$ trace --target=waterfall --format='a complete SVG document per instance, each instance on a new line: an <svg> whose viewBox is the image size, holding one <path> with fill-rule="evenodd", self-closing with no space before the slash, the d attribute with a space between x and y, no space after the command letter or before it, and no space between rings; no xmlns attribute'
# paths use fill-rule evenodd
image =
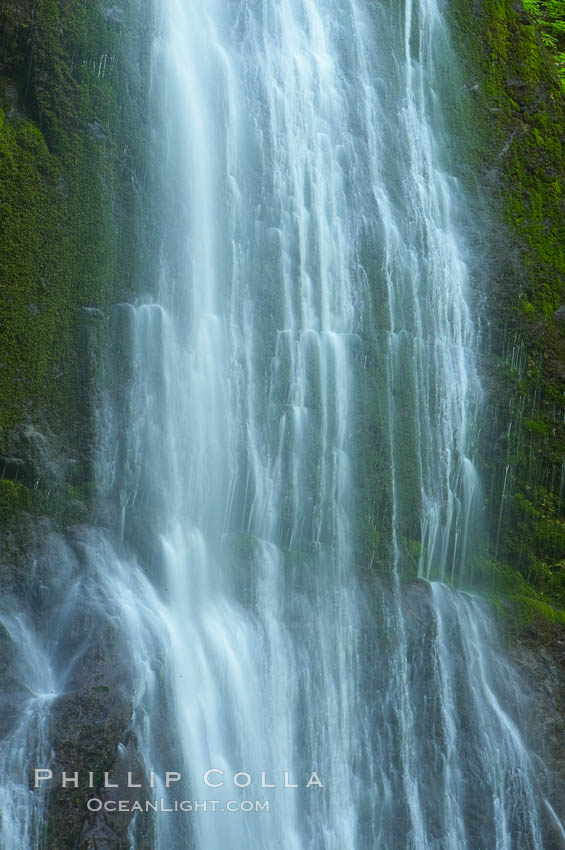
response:
<svg viewBox="0 0 565 850"><path fill-rule="evenodd" d="M540 798L524 735L529 700L500 647L485 603L459 589L480 538L481 495L474 457L477 412L481 404L467 192L456 173L462 146L451 121L462 87L439 0L160 0L152 59L151 186L146 225L157 233L153 290L115 308L105 367L105 390L98 414L97 467L101 528L80 528L71 541L52 535L58 563L68 565L65 595L55 572L48 581L55 630L34 678L34 691L64 694L96 635L108 632L123 648L125 687L134 705L130 733L148 778L147 799L214 801L214 811L135 813L128 830L131 848L220 850L244 846L259 850L464 850L543 850ZM29 835L2 821L3 847L25 846ZM43 712L40 694L25 711ZM166 788L167 770L183 777ZM30 804L25 829L38 822ZM23 623L1 620L9 632Z"/></svg>

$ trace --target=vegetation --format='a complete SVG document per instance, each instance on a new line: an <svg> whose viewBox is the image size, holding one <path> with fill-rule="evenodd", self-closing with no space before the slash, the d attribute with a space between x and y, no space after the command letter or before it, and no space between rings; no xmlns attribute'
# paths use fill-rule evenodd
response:
<svg viewBox="0 0 565 850"><path fill-rule="evenodd" d="M94 366L103 332L105 311L118 285L122 296L136 277L134 211L139 203L144 96L140 81L128 70L136 52L147 51L147 30L134 6L127 12L77 0L0 0L0 353L0 511L7 521L21 507L40 513L53 508L60 519L68 481L87 492L92 435L92 405L96 391ZM137 44L123 38L124 27L135 25Z"/></svg>
<svg viewBox="0 0 565 850"><path fill-rule="evenodd" d="M481 455L486 459L483 473L490 524L489 558L475 568L475 585L516 601L510 621L514 632L517 621L527 629L536 621L542 636L547 625L561 622L565 603L565 511L563 467L565 457L564 402L565 380L565 208L563 182L564 94L554 62L561 73L565 2L526 1L524 11L508 0L485 0L478 9L462 2L455 4L453 27L465 60L476 130L472 143L473 171L490 195L488 201L493 222L487 273L489 284L483 372L490 398L485 412ZM505 579L515 577L512 593Z"/></svg>
<svg viewBox="0 0 565 850"><path fill-rule="evenodd" d="M540 32L542 40L545 45L553 55L556 66L562 85L565 88L565 0L524 0L524 7L534 20Z"/></svg>
<svg viewBox="0 0 565 850"><path fill-rule="evenodd" d="M46 542L50 530L88 521L92 507L91 461L102 347L109 326L111 305L137 287L144 271L139 249L144 175L143 160L150 25L148 5L127 0L119 6L97 0L0 0L0 541L0 582L7 597L23 598L32 618L42 606L37 552ZM121 676L112 631L100 630L82 659L75 683L70 680L53 713L51 735L56 756L73 764L90 760L95 774L111 768L132 716L123 684L115 688L113 676ZM87 789L52 797L45 829L48 846L75 847L83 819ZM6 662L11 648L1 646L0 666Z"/></svg>
<svg viewBox="0 0 565 850"><path fill-rule="evenodd" d="M105 7L97 0L0 0L0 367L0 514L8 524L22 511L50 515L64 523L81 518L89 498L92 407L96 394L95 370L107 309L118 288L123 297L142 273L136 229L145 179L142 162L145 98L139 58L148 54L148 29L136 4ZM486 277L492 282L487 313L495 319L485 340L484 382L490 394L483 430L484 481L491 528L488 557L475 565L474 583L489 593L518 600L522 618L550 621L565 607L565 442L563 393L565 388L565 225L563 180L565 0L524 0L524 11L509 0L483 0L482 4L453 3L453 29L467 63L467 95L459 105L466 128L471 114L476 135L464 141L473 158L471 171L488 191L494 225ZM359 429L374 452L368 458L362 502L369 505L359 558L365 564L390 558L385 530L392 520L385 488L381 487L389 460L380 448L385 425L368 409L361 411ZM409 519L400 541L408 569L414 571L419 557L417 503L406 508ZM368 398L381 378L375 365L363 372Z"/></svg>

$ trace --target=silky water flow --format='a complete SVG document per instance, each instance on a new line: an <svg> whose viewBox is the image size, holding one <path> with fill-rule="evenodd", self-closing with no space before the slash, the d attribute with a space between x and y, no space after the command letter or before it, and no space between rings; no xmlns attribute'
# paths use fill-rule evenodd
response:
<svg viewBox="0 0 565 850"><path fill-rule="evenodd" d="M21 610L1 613L3 630L20 650L13 688L21 694L18 717L2 742L2 847L41 847L41 797L20 780L25 763L49 763L49 710L67 691L75 669L106 623L128 662L123 684L133 704L132 732L144 770L155 775L148 799L216 801L215 812L135 814L128 831L131 848L221 850L243 846L260 850L542 850L544 801L523 735L528 696L499 646L487 608L479 599L460 590L480 533L481 495L474 457L481 388L476 368L478 302L465 187L456 175L462 141L450 122L462 84L438 0L160 0L152 58L151 207L159 240L152 293L116 307L98 421L99 502L116 506L114 529L81 527L71 542L52 533L42 558L59 566L45 581L42 617L34 627ZM230 801L268 802L269 811L228 812ZM165 771L182 773L182 781L165 788ZM248 788L233 784L236 773L251 775Z"/></svg>

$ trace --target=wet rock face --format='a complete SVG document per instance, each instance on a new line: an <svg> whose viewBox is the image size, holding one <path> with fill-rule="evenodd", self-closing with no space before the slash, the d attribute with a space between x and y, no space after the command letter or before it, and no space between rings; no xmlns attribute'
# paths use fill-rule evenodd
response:
<svg viewBox="0 0 565 850"><path fill-rule="evenodd" d="M114 811L109 812L102 808L98 811L88 811L83 820L77 845L79 850L129 850L130 846L128 831L132 817L131 811L119 812L119 800L127 800L128 810L135 801L143 801L149 793L142 779L143 771L137 755L135 739L130 738L127 746L119 748L118 756L112 765L109 778L117 788L100 788L86 792L89 800L96 799L96 807L111 802ZM128 788L128 772L134 777L133 782L143 785L141 788Z"/></svg>
<svg viewBox="0 0 565 850"><path fill-rule="evenodd" d="M546 645L531 639L509 649L501 645L492 610L475 595L454 594L448 587L418 582L404 584L399 600L402 613L408 701L417 747L411 770L426 769L420 785L427 790L422 803L431 832L441 847L446 835L440 818L443 800L440 790L448 771L459 787L458 812L464 820L466 838L472 847L494 847L498 841L492 827L497 817L492 805L500 775L511 785L527 773L544 850L565 850L565 841L557 820L565 820L565 632ZM395 604L393 595L375 579L366 581L373 617L382 618L380 642L371 646L371 657L378 659L384 645L387 654L393 653L401 637L395 622L387 622ZM378 707L376 724L380 730L384 725L401 741L395 690L387 697L387 676L367 681ZM530 801L517 784L512 824L513 847L530 848L527 835ZM509 728L518 729L526 749L513 749ZM368 634L375 635L380 626L373 621L368 624ZM402 816L402 802L400 796L395 809ZM394 711L386 713L389 702L396 706ZM403 844L400 829L398 845Z"/></svg>
<svg viewBox="0 0 565 850"><path fill-rule="evenodd" d="M565 823L565 629L544 646L531 641L524 641L512 648L510 652L512 659L533 695L531 718L531 731L535 738L532 743L547 766L547 770L539 763L538 777L544 792L552 800L558 818ZM560 835L560 831L556 827L550 829L555 848L565 848L565 839ZM552 817L548 812L548 826L551 827Z"/></svg>
<svg viewBox="0 0 565 850"><path fill-rule="evenodd" d="M53 757L49 765L54 777L49 786L47 850L82 850L87 847L102 850L127 850L129 843L127 835L132 814L128 812L89 811L88 801L94 798L103 802L123 799L136 800L136 794L146 795L146 789L127 789L129 771L142 786L144 773L138 756L135 736L130 733L133 711L134 676L124 627L110 606L96 577L100 565L92 561L88 551L98 542L89 529L83 528L65 538L56 537L43 563L66 574L66 596L48 607L53 613L43 621L43 629L53 642L52 657L63 681L59 696L54 703L51 718L51 741ZM71 783L62 788L62 772L69 778L78 772L78 788Z"/></svg>
<svg viewBox="0 0 565 850"><path fill-rule="evenodd" d="M22 704L24 704L27 694L25 686L18 675L17 666L18 668L17 649L13 639L5 625L0 622L0 681L3 685L0 689L0 741L12 732L17 723Z"/></svg>
<svg viewBox="0 0 565 850"><path fill-rule="evenodd" d="M127 836L131 813L88 812L87 800L137 799L136 794L146 795L146 788L127 790L129 771L141 785L144 777L134 736L129 732L133 711L132 696L134 689L131 661L123 626L108 605L96 573L96 566L88 556L89 530L71 529L66 535L56 534L46 522L29 529L29 543L24 556L16 544L6 548L0 561L0 577L4 580L4 608L0 612L0 738L8 747L10 737L18 741L29 732L29 749L20 780L33 789L35 768L51 769L53 778L42 783L40 792L48 795L42 850L117 850L130 848ZM36 695L50 691L54 696L45 700L47 747L42 756L37 752L36 729L27 729L25 718L37 701ZM78 772L78 788L71 780L62 788L62 772L70 779ZM104 773L118 789L104 789ZM11 565L22 564L19 571Z"/></svg>
<svg viewBox="0 0 565 850"><path fill-rule="evenodd" d="M65 692L54 705L52 720L52 738L55 757L50 767L58 786L52 790L50 805L51 847L72 847L81 833L87 814L86 802L91 797L98 796L103 772L109 772L114 783L119 781L113 778L116 768L127 777L127 770L133 770L135 746L133 742L118 755L119 743L125 740L132 713L127 673L122 662L123 655L116 633L107 625L91 622L88 630L95 633L92 641L76 661ZM112 818L112 828L102 829L99 817L92 817L90 833L104 835L113 843L93 845L103 847L127 847L126 836L129 819L122 814ZM79 788L61 787L59 777L64 770L71 777L76 770L79 775ZM88 788L88 772L93 772L96 788Z"/></svg>

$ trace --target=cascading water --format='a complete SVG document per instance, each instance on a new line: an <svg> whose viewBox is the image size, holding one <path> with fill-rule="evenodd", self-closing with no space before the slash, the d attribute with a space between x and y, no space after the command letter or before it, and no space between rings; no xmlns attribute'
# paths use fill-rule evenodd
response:
<svg viewBox="0 0 565 850"><path fill-rule="evenodd" d="M436 581L463 576L481 499L472 457L474 415L480 399L462 188L454 177L448 111L458 98L456 70L439 4L432 0L237 0L162 0L153 57L153 213L161 238L155 291L135 304L117 305L105 403L100 412L98 466L101 500L120 506L119 533L139 563L124 555L104 532L84 528L72 547L89 566L56 614L89 604L118 631L127 648L135 710L132 728L147 773L154 771L158 799L218 799L216 812L164 813L131 821L132 848L319 850L413 848L417 850L541 850L544 841L538 789L520 731L528 707L514 672L501 654L483 604ZM50 645L56 692L62 692L90 634L86 631L62 654L62 633ZM358 536L366 535L367 481L378 481L383 507L364 565ZM269 811L229 813L228 800L268 800ZM210 789L202 780L209 769L223 772L224 786ZM183 784L167 790L162 782L166 770L182 773ZM251 775L251 787L235 788L231 777L240 771ZM422 579L403 583L411 557ZM386 561L387 580L366 567ZM374 446L361 426L374 417ZM5 847L15 847L9 828L2 823ZM376 450L379 474L368 469ZM25 829L38 820L30 808Z"/></svg>

